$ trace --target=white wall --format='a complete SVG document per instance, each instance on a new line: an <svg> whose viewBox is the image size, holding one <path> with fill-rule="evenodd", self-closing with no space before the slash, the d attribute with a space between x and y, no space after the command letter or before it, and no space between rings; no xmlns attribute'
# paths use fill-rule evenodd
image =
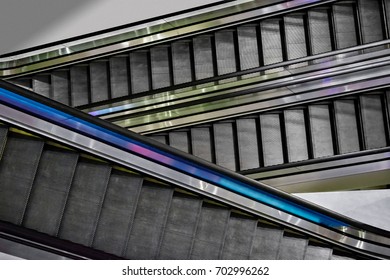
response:
<svg viewBox="0 0 390 280"><path fill-rule="evenodd" d="M0 0L0 54L16 51L72 37L150 18L219 1L221 0L108 0Z"/></svg>

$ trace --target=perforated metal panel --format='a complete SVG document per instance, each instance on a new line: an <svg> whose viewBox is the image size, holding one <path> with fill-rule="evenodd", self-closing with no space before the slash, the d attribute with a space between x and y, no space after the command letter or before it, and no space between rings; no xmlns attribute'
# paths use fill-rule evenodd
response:
<svg viewBox="0 0 390 280"><path fill-rule="evenodd" d="M235 151L233 131L232 123L217 123L213 125L214 129L215 150L216 158L216 164L227 168L232 170L236 170L235 157Z"/></svg>
<svg viewBox="0 0 390 280"><path fill-rule="evenodd" d="M71 101L72 101L71 105L75 107L75 106L79 106L83 105L88 104L89 100L89 81L88 76L89 76L88 72L89 70L88 66L74 66L70 68L71 90Z"/></svg>
<svg viewBox="0 0 390 280"><path fill-rule="evenodd" d="M288 154L288 158L290 162L299 161L303 160L308 159L307 141L306 136L305 123L304 114L303 110L286 110L284 114L285 118L286 133L287 141Z"/></svg>
<svg viewBox="0 0 390 280"><path fill-rule="evenodd" d="M51 98L51 86L50 75L35 75L33 78L32 83L33 91L37 93L46 97Z"/></svg>
<svg viewBox="0 0 390 280"><path fill-rule="evenodd" d="M130 73L128 73L128 56L119 56L110 58L109 64L110 68L110 74L111 94L112 98L114 98L128 95L129 89Z"/></svg>
<svg viewBox="0 0 390 280"><path fill-rule="evenodd" d="M280 122L279 118L279 114L266 114L260 116L260 120L262 140L263 147L264 165L267 166L273 165L280 164L284 162L283 156L283 152L281 134Z"/></svg>
<svg viewBox="0 0 390 280"><path fill-rule="evenodd" d="M262 21L260 25L261 29L262 43L262 49L264 64L267 65L283 61L282 47L281 40L279 20L277 19L267 19L269 20Z"/></svg>
<svg viewBox="0 0 390 280"><path fill-rule="evenodd" d="M57 101L66 105L69 105L70 99L70 90L69 73L66 71L53 71L51 76L53 100Z"/></svg>
<svg viewBox="0 0 390 280"><path fill-rule="evenodd" d="M169 140L170 146L188 153L189 151L189 145L188 132L186 131L179 131L175 132L170 132L169 135Z"/></svg>
<svg viewBox="0 0 390 280"><path fill-rule="evenodd" d="M304 22L302 15L289 15L284 17L285 31L286 36L287 52L287 56L289 60L307 56L307 51L305 35Z"/></svg>
<svg viewBox="0 0 390 280"><path fill-rule="evenodd" d="M278 256L278 259L289 260L300 260L304 259L305 254L308 241L306 239L284 236L282 239Z"/></svg>
<svg viewBox="0 0 390 280"><path fill-rule="evenodd" d="M236 70L235 51L234 46L233 31L225 30L227 31L220 31L215 33L216 53L217 58L218 74L220 75L228 73L235 72Z"/></svg>
<svg viewBox="0 0 390 280"><path fill-rule="evenodd" d="M386 136L384 124L382 103L379 95L365 95L361 97L361 105L364 134L366 144L366 148L371 149L385 147L387 143L386 142Z"/></svg>
<svg viewBox="0 0 390 280"><path fill-rule="evenodd" d="M194 37L193 42L194 53L195 71L195 75L197 80L206 78L214 76L213 60L211 44L211 40L210 36L203 35L205 36Z"/></svg>
<svg viewBox="0 0 390 280"><path fill-rule="evenodd" d="M328 11L325 9L313 9L308 12L311 43L312 54L317 54L332 51L331 38Z"/></svg>
<svg viewBox="0 0 390 280"><path fill-rule="evenodd" d="M360 9L362 34L363 36L363 43L368 43L381 40L384 38L383 34L383 30L382 26L381 19L380 5L378 0L359 0Z"/></svg>
<svg viewBox="0 0 390 280"><path fill-rule="evenodd" d="M332 255L332 251L330 248L315 246L310 246L310 244L307 248L305 255L305 260L325 260L330 259Z"/></svg>
<svg viewBox="0 0 390 280"><path fill-rule="evenodd" d="M329 113L329 109L327 105L310 105L309 108L310 121L312 138L313 150L313 156L316 158L330 156L334 154L330 117Z"/></svg>
<svg viewBox="0 0 390 280"><path fill-rule="evenodd" d="M106 100L109 98L108 69L108 65L106 61L95 61L90 63L90 70L91 96L91 100L92 102L96 102Z"/></svg>
<svg viewBox="0 0 390 280"><path fill-rule="evenodd" d="M340 151L340 153L346 153L360 150L359 143L359 137L357 127L356 115L355 110L355 105L353 100L339 100L334 103L335 107L336 117L337 130L338 134L338 140Z"/></svg>
<svg viewBox="0 0 390 280"><path fill-rule="evenodd" d="M190 56L190 49L189 42L181 41L183 42L177 42L172 44L172 54L173 66L174 84L178 84L192 81L191 63Z"/></svg>
<svg viewBox="0 0 390 280"><path fill-rule="evenodd" d="M259 67L259 57L257 37L256 26L241 26L237 28L240 60L241 65L241 69L244 70L252 68Z"/></svg>
<svg viewBox="0 0 390 280"><path fill-rule="evenodd" d="M241 170L245 170L260 167L259 159L258 140L256 123L256 119L239 119L235 122L237 122L237 134L239 154L240 166Z"/></svg>
<svg viewBox="0 0 390 280"><path fill-rule="evenodd" d="M262 227L257 227L253 243L251 255L250 259L267 260L276 260L277 258L281 242L283 235L283 230L279 229L274 229Z"/></svg>
<svg viewBox="0 0 390 280"><path fill-rule="evenodd" d="M194 155L208 161L212 161L211 148L210 129L207 127L201 127L197 128L192 128L191 131L193 154Z"/></svg>
<svg viewBox="0 0 390 280"><path fill-rule="evenodd" d="M150 89L149 84L150 83L149 78L148 54L148 53L144 51L140 51L138 52L131 52L130 55L131 85L132 89L132 93L137 93L146 91Z"/></svg>
<svg viewBox="0 0 390 280"><path fill-rule="evenodd" d="M168 47L162 46L157 46L159 47L154 47L150 49L151 62L152 84L154 89L170 86L170 75L169 60L168 51L169 51Z"/></svg>
<svg viewBox="0 0 390 280"><path fill-rule="evenodd" d="M354 10L352 4L343 4L341 3L333 5L333 10L335 26L336 34L337 45L338 49L341 49L357 45L357 38L355 26Z"/></svg>

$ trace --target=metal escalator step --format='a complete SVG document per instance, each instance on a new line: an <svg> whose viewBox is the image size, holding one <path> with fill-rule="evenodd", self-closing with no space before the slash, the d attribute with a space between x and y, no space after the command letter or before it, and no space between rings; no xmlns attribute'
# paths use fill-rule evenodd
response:
<svg viewBox="0 0 390 280"><path fill-rule="evenodd" d="M50 75L47 74L43 75L37 74L39 75L35 75L32 79L32 87L33 91L37 93L46 97L51 98L51 86Z"/></svg>
<svg viewBox="0 0 390 280"><path fill-rule="evenodd" d="M257 222L258 221L242 217L236 217L232 215L229 220L225 239L222 254L222 259L249 259L250 254L252 246L252 242L254 237L255 229L257 226Z"/></svg>
<svg viewBox="0 0 390 280"><path fill-rule="evenodd" d="M262 141L263 149L264 165L269 166L283 163L284 161L283 155L282 138L281 133L280 118L279 114L267 114L263 115L260 115L260 121Z"/></svg>
<svg viewBox="0 0 390 280"><path fill-rule="evenodd" d="M137 175L123 174L118 172L111 175L108 185L107 191L102 208L93 244L93 247L100 250L120 256L124 255L124 250L128 241L130 228L133 222L135 211L137 204L139 195L142 185L143 179Z"/></svg>
<svg viewBox="0 0 390 280"><path fill-rule="evenodd" d="M382 26L382 18L380 10L380 6L379 1L375 0L359 0L360 10L360 17L361 27L362 31L363 43L368 43L383 40L384 38L383 34L384 34Z"/></svg>
<svg viewBox="0 0 390 280"><path fill-rule="evenodd" d="M149 79L150 71L149 66L148 51L136 51L130 53L130 65L131 83L132 93L136 94L136 93L148 91L150 89L150 85L151 81Z"/></svg>
<svg viewBox="0 0 390 280"><path fill-rule="evenodd" d="M194 240L192 252L191 259L219 259L222 247L225 234L225 229L229 220L230 215L230 211L228 209L217 207L204 205L201 210L200 218Z"/></svg>
<svg viewBox="0 0 390 280"><path fill-rule="evenodd" d="M110 58L109 63L110 77L110 81L111 97L114 98L120 97L128 95L130 91L130 87L129 82L130 82L129 63L129 56L116 56Z"/></svg>
<svg viewBox="0 0 390 280"><path fill-rule="evenodd" d="M239 26L237 29L238 42L240 59L241 69L244 70L252 68L259 67L259 55L256 26Z"/></svg>
<svg viewBox="0 0 390 280"><path fill-rule="evenodd" d="M334 151L332 139L332 134L330 118L330 114L328 105L310 105L309 107L310 125L312 137L313 150L313 154L314 158L317 158L334 155Z"/></svg>
<svg viewBox="0 0 390 280"><path fill-rule="evenodd" d="M154 184L146 181L141 190L129 239L125 257L129 259L156 259L157 257L162 233L165 226L173 194L173 188L169 188L159 185Z"/></svg>
<svg viewBox="0 0 390 280"><path fill-rule="evenodd" d="M281 260L303 260L305 255L306 249L308 245L308 240L305 239L286 236L284 236L281 241L280 249L278 255L278 259Z"/></svg>
<svg viewBox="0 0 390 280"><path fill-rule="evenodd" d="M371 149L380 148L387 146L386 139L385 124L384 124L382 103L381 98L379 94L368 94L360 97L360 101L361 107L364 132L365 141L367 149Z"/></svg>
<svg viewBox="0 0 390 280"><path fill-rule="evenodd" d="M284 17L285 32L286 38L287 56L288 60L299 58L307 56L307 48L306 44L305 33L304 20L302 15L296 15L292 14Z"/></svg>
<svg viewBox="0 0 390 280"><path fill-rule="evenodd" d="M23 222L24 227L36 230L53 236L57 235L67 198L78 160L78 155L72 152L45 150L42 154L28 204Z"/></svg>
<svg viewBox="0 0 390 280"><path fill-rule="evenodd" d="M9 136L7 141L2 159L0 163L0 220L10 222L17 225L20 225L24 216L27 202L29 197L34 180L44 144L42 140L14 137Z"/></svg>
<svg viewBox="0 0 390 280"><path fill-rule="evenodd" d="M211 141L210 128L208 127L199 127L195 128L192 128L191 131L193 155L197 156L198 157L211 162L212 160L212 154Z"/></svg>
<svg viewBox="0 0 390 280"><path fill-rule="evenodd" d="M88 104L90 100L89 99L89 75L88 70L89 72L88 66L77 65L79 66L74 66L70 68L70 72L71 94L71 105L74 107Z"/></svg>
<svg viewBox="0 0 390 280"><path fill-rule="evenodd" d="M85 162L79 162L77 166L73 181L71 186L62 221L59 231L59 237L71 241L88 246L91 246L96 229L98 220L106 190L110 174L111 169L109 165Z"/></svg>
<svg viewBox="0 0 390 280"><path fill-rule="evenodd" d="M231 170L236 170L235 155L234 135L233 128L233 124L229 122L230 123L217 123L213 125L214 133L215 148L216 160L216 164Z"/></svg>
<svg viewBox="0 0 390 280"><path fill-rule="evenodd" d="M276 260L278 255L279 250L283 236L283 230L281 229L270 228L261 226L258 226L254 238L250 259L267 260Z"/></svg>
<svg viewBox="0 0 390 280"><path fill-rule="evenodd" d="M262 49L264 64L267 65L283 61L282 43L281 39L280 24L280 19L269 19L261 22L260 27L261 27L262 45Z"/></svg>
<svg viewBox="0 0 390 280"><path fill-rule="evenodd" d="M328 10L324 9L313 9L308 12L309 27L311 42L311 48L313 55L328 52L332 50L331 35L329 21L330 21L328 13Z"/></svg>
<svg viewBox="0 0 390 280"><path fill-rule="evenodd" d="M3 126L0 125L0 162L1 162L3 154L7 139L8 129L7 127Z"/></svg>
<svg viewBox="0 0 390 280"><path fill-rule="evenodd" d="M332 254L332 249L323 247L309 245L307 248L304 259L307 260L328 260L331 258Z"/></svg>
<svg viewBox="0 0 390 280"><path fill-rule="evenodd" d="M334 102L336 118L336 122L338 137L338 141L341 154L346 153L352 152L360 150L359 143L359 138L357 124L355 106L354 100L338 100Z"/></svg>
<svg viewBox="0 0 390 280"><path fill-rule="evenodd" d="M237 127L237 135L239 154L240 170L246 170L259 167L260 166L259 159L259 152L257 128L256 120L253 118L247 119L239 119L236 121Z"/></svg>
<svg viewBox="0 0 390 280"><path fill-rule="evenodd" d="M171 45L172 51L172 58L173 72L174 84L179 84L188 82L192 81L192 76L191 63L190 52L191 50L189 41L180 41L174 43Z"/></svg>
<svg viewBox="0 0 390 280"><path fill-rule="evenodd" d="M333 5L333 11L335 26L336 38L336 42L338 49L341 49L349 47L356 46L358 43L357 39L357 35L355 27L355 22L354 9L352 5L348 4L341 3Z"/></svg>
<svg viewBox="0 0 390 280"><path fill-rule="evenodd" d="M169 211L166 225L162 239L158 259L189 259L195 233L197 223L202 205L202 200L195 197L187 197L175 195L174 194Z"/></svg>
<svg viewBox="0 0 390 280"><path fill-rule="evenodd" d="M236 71L235 49L234 42L234 32L230 30L220 31L215 33L216 54L217 60L218 75L221 75L234 72Z"/></svg>
<svg viewBox="0 0 390 280"><path fill-rule="evenodd" d="M108 63L105 61L94 61L90 63L89 68L90 73L89 74L90 78L91 96L91 102L97 102L106 100L110 98L109 89L109 78Z"/></svg>
<svg viewBox="0 0 390 280"><path fill-rule="evenodd" d="M156 89L169 86L171 85L170 80L170 71L171 71L170 67L169 56L168 51L169 53L169 48L165 46L157 46L159 47L154 47L150 49L151 64L151 68L152 80L153 89Z"/></svg>
<svg viewBox="0 0 390 280"><path fill-rule="evenodd" d="M52 98L56 101L57 101L66 105L70 104L70 82L69 72L66 70L60 70L56 71L53 71L51 75L52 91Z"/></svg>
<svg viewBox="0 0 390 280"><path fill-rule="evenodd" d="M301 161L308 159L308 154L305 124L305 119L303 110L285 110L284 115L285 119L286 135L288 155L289 162Z"/></svg>
<svg viewBox="0 0 390 280"><path fill-rule="evenodd" d="M188 132L186 131L178 131L176 132L170 132L169 135L169 142L172 147L180 150L184 152L189 153L189 141Z"/></svg>
<svg viewBox="0 0 390 280"><path fill-rule="evenodd" d="M195 67L195 76L197 80L212 77L214 76L213 56L210 36L206 35L204 35L193 38L194 57Z"/></svg>

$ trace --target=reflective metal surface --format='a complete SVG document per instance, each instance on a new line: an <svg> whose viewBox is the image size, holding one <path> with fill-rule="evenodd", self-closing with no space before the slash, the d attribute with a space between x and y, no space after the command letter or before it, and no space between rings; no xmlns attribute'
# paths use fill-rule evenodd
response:
<svg viewBox="0 0 390 280"><path fill-rule="evenodd" d="M0 105L0 117L4 122L12 124L59 141L66 144L83 150L138 171L151 175L165 181L230 204L260 216L266 217L278 222L315 235L323 239L354 250L361 250L369 254L373 253L385 256L390 256L390 248L374 244L369 241L377 242L380 244L390 245L390 239L382 236L354 228L348 225L332 226L325 227L311 221L303 219L288 213L281 209L277 209L235 193L231 191L217 186L197 177L182 172L176 169L128 152L112 145L106 144L99 139L109 140L96 135L94 140L80 133L85 133L84 127L81 123L79 128L68 129L29 114L24 113L10 107L4 105ZM61 118L57 120L66 122L69 120ZM335 230L327 228L334 228Z"/></svg>
<svg viewBox="0 0 390 280"><path fill-rule="evenodd" d="M207 31L215 30L235 24L240 23L244 23L255 19L267 17L288 11L293 11L299 9L316 5L334 2L338 0L295 0L264 7L262 7L276 2L274 1L253 0L248 2L239 2L237 6L235 2L229 2L222 6L221 11L216 12L215 8L210 11L200 11L200 15L185 15L178 17L163 19L153 23L146 24L128 29L117 31L112 34L104 34L91 39L72 42L63 45L8 58L4 58L0 59L0 76L5 77L36 71L45 68L52 68L59 65L66 65L75 61L81 61L127 50L163 42L173 38L177 39Z"/></svg>

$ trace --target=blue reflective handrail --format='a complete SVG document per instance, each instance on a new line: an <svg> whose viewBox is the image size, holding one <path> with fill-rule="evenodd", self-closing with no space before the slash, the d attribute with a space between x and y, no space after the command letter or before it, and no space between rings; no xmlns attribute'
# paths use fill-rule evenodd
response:
<svg viewBox="0 0 390 280"><path fill-rule="evenodd" d="M297 203L255 187L245 182L242 182L223 173L197 163L160 149L149 144L133 139L130 137L105 128L86 120L72 115L63 111L36 101L6 89L0 87L0 103L7 105L27 113L49 121L55 124L85 135L120 148L137 155L206 181L228 190L301 218L323 226L341 230L342 227L350 226L346 222L319 212Z"/></svg>

